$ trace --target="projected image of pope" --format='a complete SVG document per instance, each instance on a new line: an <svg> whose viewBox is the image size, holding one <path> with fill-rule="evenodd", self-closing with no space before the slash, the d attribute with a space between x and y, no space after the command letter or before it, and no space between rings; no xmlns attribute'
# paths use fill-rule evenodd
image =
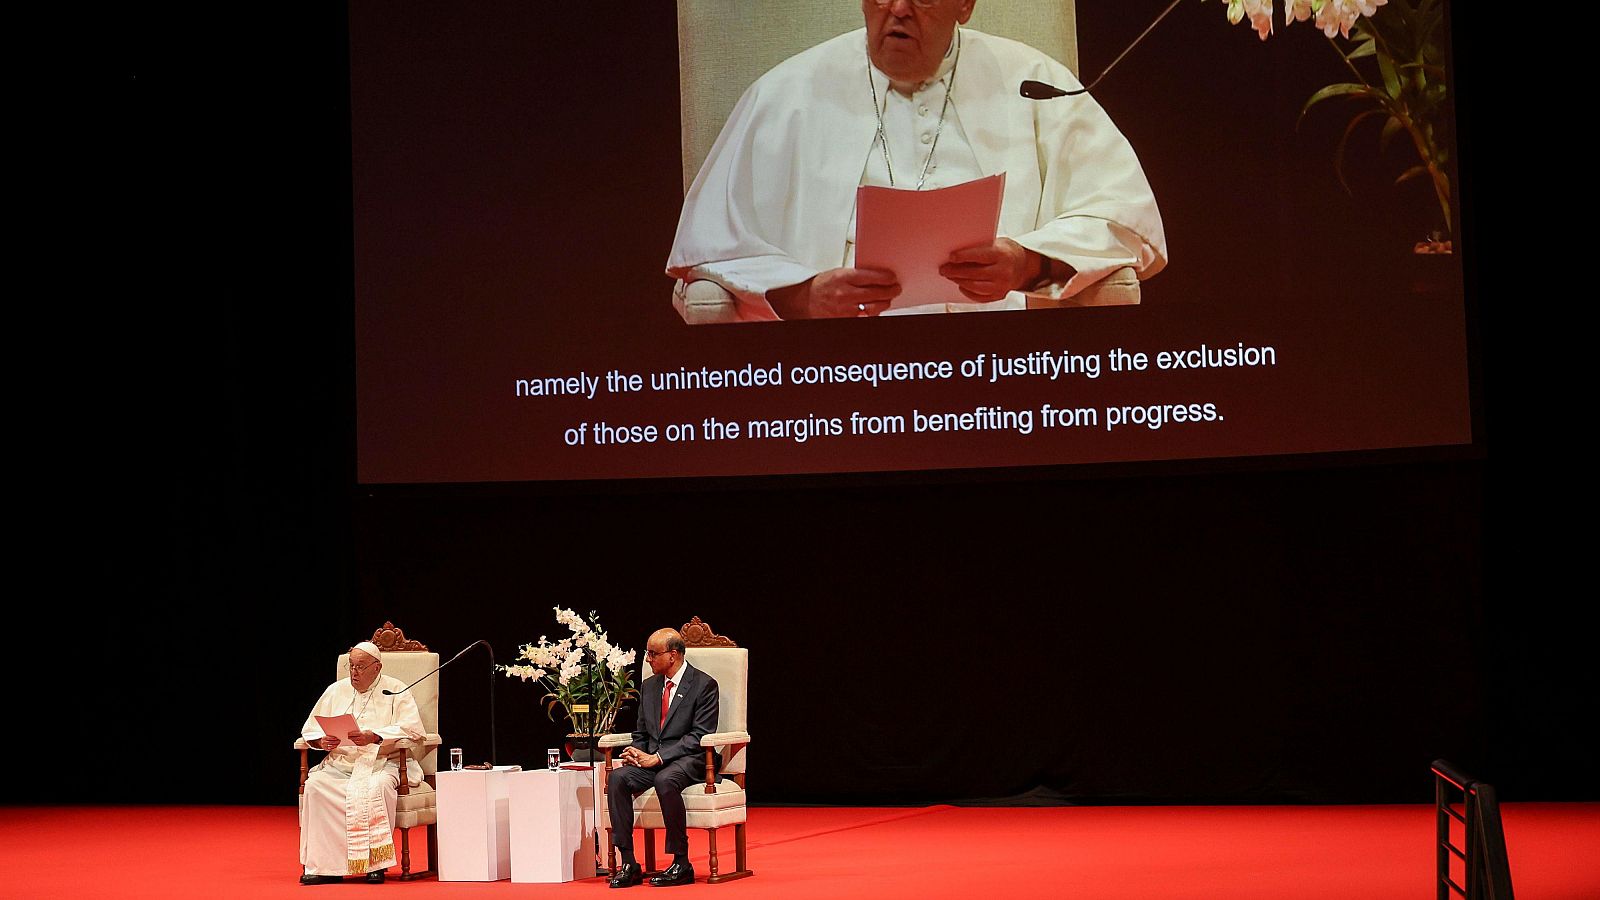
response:
<svg viewBox="0 0 1600 900"><path fill-rule="evenodd" d="M1020 82L1033 79L1071 91L1081 86L1065 66L1026 45L961 27L972 15L976 0L860 0L866 28L833 38L774 67L744 92L687 195L666 271L687 282L709 279L733 295L741 319L758 320L879 315L901 292L893 272L855 267L855 197L858 184L925 190L951 186L1003 172L1007 179L996 241L954 252L940 270L971 302L895 308L895 312L935 312L1026 308L1025 289L1067 298L1114 271L1131 266L1145 279L1166 264L1165 240L1157 204L1132 147L1088 94L1038 102L1018 95Z"/></svg>

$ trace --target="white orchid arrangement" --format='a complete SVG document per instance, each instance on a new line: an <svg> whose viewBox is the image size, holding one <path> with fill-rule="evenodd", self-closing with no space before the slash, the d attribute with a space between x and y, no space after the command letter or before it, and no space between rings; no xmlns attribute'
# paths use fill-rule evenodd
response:
<svg viewBox="0 0 1600 900"><path fill-rule="evenodd" d="M1355 80L1330 85L1314 93L1302 107L1302 118L1316 104L1338 97L1350 98L1365 107L1350 120L1335 152L1335 170L1348 193L1343 170L1344 149L1353 130L1366 119L1381 117L1380 145L1386 148L1395 136L1408 136L1420 161L1400 174L1395 184L1419 177L1430 180L1444 225L1420 252L1449 252L1450 242L1442 239L1453 228L1449 149L1453 144L1444 56L1444 5L1442 0L1285 0L1283 19L1285 26L1312 18L1344 62ZM1226 0L1226 16L1235 25L1247 18L1263 42L1274 32L1274 0ZM1376 77L1360 68L1357 62L1371 58L1376 64Z"/></svg>
<svg viewBox="0 0 1600 900"><path fill-rule="evenodd" d="M1346 38L1351 37L1351 30L1360 16L1372 17L1389 0L1285 0L1284 25L1315 18L1314 25L1330 39L1339 34ZM1263 42L1273 33L1274 0L1227 0L1226 14L1230 23L1237 24L1247 16Z"/></svg>
<svg viewBox="0 0 1600 900"><path fill-rule="evenodd" d="M632 669L637 653L613 644L594 611L585 616L558 606L553 608L557 623L567 627L570 635L553 642L543 635L536 643L521 645L516 663L499 667L507 676L538 683L547 690L542 699L552 722L559 706L577 734L604 734L609 732L623 703L638 694L632 682Z"/></svg>

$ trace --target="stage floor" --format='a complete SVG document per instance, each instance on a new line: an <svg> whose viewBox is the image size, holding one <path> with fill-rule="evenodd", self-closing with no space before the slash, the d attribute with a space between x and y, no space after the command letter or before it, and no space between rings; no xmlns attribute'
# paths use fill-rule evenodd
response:
<svg viewBox="0 0 1600 900"><path fill-rule="evenodd" d="M913 809L849 808L759 808L752 810L748 841L753 878L712 886L705 884L705 837L690 835L700 882L686 891L721 898L778 898L1079 897L1093 900L1307 898L1433 898L1433 808L1422 806L1128 807L964 808L939 806ZM391 882L380 889L353 882L319 888L298 886L296 814L292 807L12 807L0 829L0 897L222 898L232 900L381 891L418 899L594 896L607 890L601 878L560 885ZM1600 804L1510 804L1503 812L1517 900L1596 900L1600 895ZM627 897L659 891L644 884ZM724 830L721 845L731 848L731 830Z"/></svg>

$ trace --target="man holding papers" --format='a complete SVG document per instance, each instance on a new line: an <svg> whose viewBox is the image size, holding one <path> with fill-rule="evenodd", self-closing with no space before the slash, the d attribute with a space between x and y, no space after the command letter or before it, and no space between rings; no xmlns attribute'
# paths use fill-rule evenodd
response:
<svg viewBox="0 0 1600 900"><path fill-rule="evenodd" d="M369 883L382 883L385 869L396 864L392 835L398 785L401 774L395 761L384 756L384 742L404 738L421 740L425 735L418 708L410 693L384 694L384 690L403 691L405 683L382 674L381 652L375 644L364 641L349 650L350 677L328 686L302 727L302 737L311 746L329 751L325 759L307 774L301 813L300 860L304 868L302 884L339 883L345 875L363 875ZM352 721L344 733L326 734L319 720L336 720L347 716ZM420 783L424 773L413 758L405 775L413 786Z"/></svg>
<svg viewBox="0 0 1600 900"><path fill-rule="evenodd" d="M1020 82L1032 79L1073 91L1080 85L1064 66L1023 44L958 27L971 17L976 0L861 0L867 28L833 38L778 65L745 91L688 193L666 271L686 281L710 280L732 293L744 320L875 315L891 307L911 313L1024 307L1020 289L1044 288L1067 297L1111 272L1130 265L1146 278L1165 264L1165 239L1153 195L1131 146L1088 94L1037 102L1018 95ZM865 185L930 192L1005 173L996 238L951 252L938 272L957 286L966 303L928 303L902 294L896 275L885 268L856 267L857 188Z"/></svg>

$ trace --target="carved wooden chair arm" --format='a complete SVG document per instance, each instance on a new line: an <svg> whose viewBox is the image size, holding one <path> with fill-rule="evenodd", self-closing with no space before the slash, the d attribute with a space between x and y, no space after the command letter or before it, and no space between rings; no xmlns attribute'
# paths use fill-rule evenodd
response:
<svg viewBox="0 0 1600 900"><path fill-rule="evenodd" d="M746 731L712 733L702 736L700 742L705 754L705 794L716 794L716 769L715 750L721 747L737 747L750 743L750 736Z"/></svg>
<svg viewBox="0 0 1600 900"><path fill-rule="evenodd" d="M409 793L409 779L403 775L408 767L408 751L436 747L442 745L442 738L437 733L426 733L422 739L416 740L407 738L391 739L391 748L386 756L390 758L397 758L402 774L397 792L403 795ZM311 746L303 737L295 739L293 746L299 753L300 760L298 792L303 795L305 783L309 773L309 752Z"/></svg>

